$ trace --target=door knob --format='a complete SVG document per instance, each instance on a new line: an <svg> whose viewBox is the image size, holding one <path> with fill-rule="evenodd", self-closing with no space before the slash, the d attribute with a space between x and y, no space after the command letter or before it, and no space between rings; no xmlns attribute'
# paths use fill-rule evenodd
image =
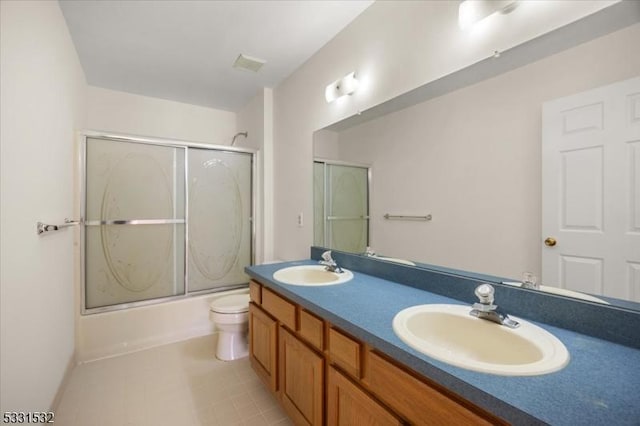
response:
<svg viewBox="0 0 640 426"><path fill-rule="evenodd" d="M555 238L551 237L547 237L544 241L544 244L549 247L552 247L556 245L557 244L557 240Z"/></svg>

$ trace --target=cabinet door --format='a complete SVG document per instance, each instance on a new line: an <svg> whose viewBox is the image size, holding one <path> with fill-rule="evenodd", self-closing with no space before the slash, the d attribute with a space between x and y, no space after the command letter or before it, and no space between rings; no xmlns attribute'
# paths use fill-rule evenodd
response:
<svg viewBox="0 0 640 426"><path fill-rule="evenodd" d="M369 390L392 409L399 413L413 425L419 426L446 425L450 424L458 426L502 425L506 423L463 400L448 390L441 388L434 382L430 385L419 379L414 375L400 368L373 352L369 352L367 365L366 382Z"/></svg>
<svg viewBox="0 0 640 426"><path fill-rule="evenodd" d="M249 312L249 338L250 360L253 368L269 389L274 392L277 390L277 322L267 314L251 302Z"/></svg>
<svg viewBox="0 0 640 426"><path fill-rule="evenodd" d="M282 404L284 408L296 425L314 425L321 426L323 422L323 412L324 358L299 340L285 329L280 327L279 353L280 361L280 393Z"/></svg>
<svg viewBox="0 0 640 426"><path fill-rule="evenodd" d="M327 426L383 426L400 425L403 423L389 412L382 406L334 368L330 366L328 376Z"/></svg>

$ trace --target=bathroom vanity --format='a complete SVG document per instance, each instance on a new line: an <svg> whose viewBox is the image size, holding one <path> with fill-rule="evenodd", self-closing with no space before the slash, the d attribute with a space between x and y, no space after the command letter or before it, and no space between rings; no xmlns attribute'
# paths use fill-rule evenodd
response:
<svg viewBox="0 0 640 426"><path fill-rule="evenodd" d="M640 414L637 396L640 392L640 350L547 324L536 323L560 339L570 352L571 360L565 368L554 373L527 377L509 377L466 370L426 356L403 343L392 331L392 320L400 310L419 304L443 303L465 305L463 301L376 276L368 269L365 274L349 264L355 278L344 284L320 287L303 287L281 283L273 278L274 272L285 267L318 263L310 260L248 267L246 271L252 278L249 334L251 364L258 375L280 402L296 425L377 424L558 424L637 424ZM416 281L430 281L424 271L394 266L393 273L417 275ZM508 296L509 289L499 289L498 299Z"/></svg>
<svg viewBox="0 0 640 426"><path fill-rule="evenodd" d="M286 411L296 424L311 425L330 425L370 424L401 425L405 421L415 424L454 423L459 425L508 424L502 420L393 360L332 324L256 281L250 281L251 302L250 309L250 353L252 366L264 383L278 398Z"/></svg>

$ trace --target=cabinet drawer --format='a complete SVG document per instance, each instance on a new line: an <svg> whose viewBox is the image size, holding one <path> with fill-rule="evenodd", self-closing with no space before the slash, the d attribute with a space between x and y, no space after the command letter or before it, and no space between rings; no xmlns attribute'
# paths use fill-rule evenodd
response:
<svg viewBox="0 0 640 426"><path fill-rule="evenodd" d="M311 344L320 350L324 350L324 322L310 313L300 308L299 319L299 329L298 331L301 336Z"/></svg>
<svg viewBox="0 0 640 426"><path fill-rule="evenodd" d="M332 362L342 368L343 370L357 378L361 378L361 344L356 340L333 328L331 328L329 332L329 354L331 362Z"/></svg>
<svg viewBox="0 0 640 426"><path fill-rule="evenodd" d="M419 425L436 424L479 425L504 424L504 422L487 413L481 416L482 409L475 407L473 412L469 408L472 404L458 397L452 397L440 390L422 381L373 352L368 352L367 369L365 382L374 394L393 409L400 413L412 424Z"/></svg>
<svg viewBox="0 0 640 426"><path fill-rule="evenodd" d="M250 282L249 291L251 301L259 305L261 304L261 290L262 286L258 283L255 281L251 280Z"/></svg>
<svg viewBox="0 0 640 426"><path fill-rule="evenodd" d="M338 426L364 425L375 426L401 426L402 422L374 399L367 394L358 386L345 376L330 366L328 374L327 397L327 424Z"/></svg>
<svg viewBox="0 0 640 426"><path fill-rule="evenodd" d="M292 330L296 330L296 309L295 305L281 297L267 288L263 287L262 290L262 307L277 319L283 324Z"/></svg>

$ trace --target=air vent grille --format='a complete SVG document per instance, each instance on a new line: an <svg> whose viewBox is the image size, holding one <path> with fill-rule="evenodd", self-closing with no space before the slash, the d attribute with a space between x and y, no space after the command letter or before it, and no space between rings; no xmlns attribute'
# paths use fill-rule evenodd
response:
<svg viewBox="0 0 640 426"><path fill-rule="evenodd" d="M236 68L250 71L254 72L258 72L261 68L267 61L260 59L242 54L240 54L234 62L233 67Z"/></svg>

